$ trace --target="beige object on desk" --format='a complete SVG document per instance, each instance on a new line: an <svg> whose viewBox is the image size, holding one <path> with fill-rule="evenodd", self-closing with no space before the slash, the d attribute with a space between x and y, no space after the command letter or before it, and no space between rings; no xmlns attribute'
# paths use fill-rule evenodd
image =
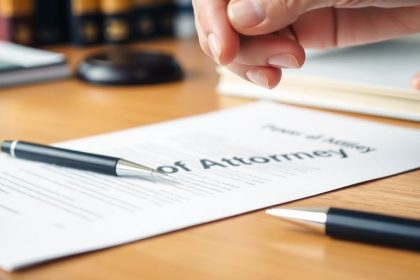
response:
<svg viewBox="0 0 420 280"><path fill-rule="evenodd" d="M221 221L179 231L108 250L68 258L14 273L0 272L0 280L104 279L288 279L417 279L420 274L420 254L411 252L335 240L312 234L266 215L263 210ZM0 90L0 138L23 139L46 143L56 142L202 113L246 103L245 99L217 95L214 90L217 80L214 66L208 58L203 55L196 41L175 42L161 41L138 45L138 47L151 47L175 53L187 71L186 82L155 86L135 87L103 87L87 85L73 79ZM287 207L298 206L332 206L399 215L420 219L420 172L419 170L371 182L287 204ZM346 113L339 114L408 127L420 128L420 124L412 122ZM96 50L92 48L85 50L67 47L59 47L52 50L65 53L73 65L88 52Z"/></svg>
<svg viewBox="0 0 420 280"><path fill-rule="evenodd" d="M275 100L295 104L381 116L416 121L420 121L420 91L411 88L410 80L420 69L420 40L413 38L407 38L368 45L327 51L317 51L309 52L305 63L302 69L284 69L282 80L278 86L272 90L264 89L242 79L223 68L219 68L220 79L217 88L220 93L226 95Z"/></svg>

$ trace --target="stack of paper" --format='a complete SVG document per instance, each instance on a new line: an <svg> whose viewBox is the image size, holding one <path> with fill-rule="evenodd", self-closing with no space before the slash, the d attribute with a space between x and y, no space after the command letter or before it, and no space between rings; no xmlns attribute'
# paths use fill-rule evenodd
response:
<svg viewBox="0 0 420 280"><path fill-rule="evenodd" d="M281 83L273 90L264 89L242 79L222 68L219 69L220 79L217 90L222 94L255 98L270 99L296 104L376 115L411 120L420 121L420 92L411 88L410 80L420 69L420 41L416 38L407 38L368 45L327 51L309 52L306 62L302 69L293 70L289 69L284 70Z"/></svg>

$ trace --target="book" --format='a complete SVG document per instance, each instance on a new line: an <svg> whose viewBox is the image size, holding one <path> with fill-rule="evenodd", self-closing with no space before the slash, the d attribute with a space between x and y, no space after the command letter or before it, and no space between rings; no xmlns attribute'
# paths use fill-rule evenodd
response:
<svg viewBox="0 0 420 280"><path fill-rule="evenodd" d="M13 42L24 45L30 45L34 44L34 0L0 0L0 40Z"/></svg>
<svg viewBox="0 0 420 280"><path fill-rule="evenodd" d="M68 40L68 31L66 15L66 8L64 0L36 0L35 11L35 18L36 22L35 31L35 39L36 45L48 45L52 44L63 43Z"/></svg>
<svg viewBox="0 0 420 280"><path fill-rule="evenodd" d="M410 87L410 79L419 71L420 59L419 51L420 47L420 40L414 37L406 38L361 46L325 51L319 51L309 52L304 66L300 69L284 69L282 79L279 85L271 90L261 88L239 77L223 68L219 69L220 77L217 90L220 94L253 98L276 100L287 103L360 113L415 121L420 121L420 92Z"/></svg>
<svg viewBox="0 0 420 280"><path fill-rule="evenodd" d="M103 25L102 30L104 41L107 43L125 43L129 42L132 38L132 12L133 4L131 0L100 0L100 8L102 13L103 19Z"/></svg>
<svg viewBox="0 0 420 280"><path fill-rule="evenodd" d="M157 0L156 3L157 3L156 7L155 18L155 23L157 27L157 33L159 37L169 37L174 35L174 4L172 0Z"/></svg>
<svg viewBox="0 0 420 280"><path fill-rule="evenodd" d="M69 77L71 74L70 70L66 62L64 55L57 53L31 48L7 42L0 42L0 87L9 86L55 79Z"/></svg>
<svg viewBox="0 0 420 280"><path fill-rule="evenodd" d="M168 37L173 35L174 26L173 26L174 6L172 0L135 0L134 19L134 25L133 23L135 38L137 40L142 40L160 37Z"/></svg>
<svg viewBox="0 0 420 280"><path fill-rule="evenodd" d="M67 6L69 25L69 32L70 40L73 44L78 45L90 45L97 44L102 42L102 18L99 5L99 0L67 0Z"/></svg>
<svg viewBox="0 0 420 280"><path fill-rule="evenodd" d="M143 40L157 37L159 33L159 25L161 10L160 0L156 1L150 0L134 0L134 11L133 28L134 36L136 40Z"/></svg>

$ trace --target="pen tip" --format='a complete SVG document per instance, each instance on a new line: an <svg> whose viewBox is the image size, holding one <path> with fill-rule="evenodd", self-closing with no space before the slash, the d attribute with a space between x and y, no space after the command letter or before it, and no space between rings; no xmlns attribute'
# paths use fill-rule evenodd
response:
<svg viewBox="0 0 420 280"><path fill-rule="evenodd" d="M327 213L329 209L329 207L292 207L288 208L271 208L266 210L266 213L272 215L276 215L280 213L292 213L290 212L297 213L303 213L307 212L318 213Z"/></svg>
<svg viewBox="0 0 420 280"><path fill-rule="evenodd" d="M285 219L289 219L305 221L315 221L319 222L321 221L325 222L327 216L328 208L309 208L303 207L305 208L273 208L266 210L266 213L270 215Z"/></svg>
<svg viewBox="0 0 420 280"><path fill-rule="evenodd" d="M311 228L317 231L325 232L325 224L327 220L327 213L324 208L274 208L266 210L267 214L283 219L290 222Z"/></svg>

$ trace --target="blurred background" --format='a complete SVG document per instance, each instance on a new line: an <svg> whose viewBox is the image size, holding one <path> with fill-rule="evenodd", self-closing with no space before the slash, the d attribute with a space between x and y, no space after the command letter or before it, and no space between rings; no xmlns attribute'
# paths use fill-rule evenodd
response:
<svg viewBox="0 0 420 280"><path fill-rule="evenodd" d="M138 41L151 40L164 37L186 38L195 37L194 17L191 0L0 0L0 40L23 45L41 47L56 44L68 43L79 46L88 46L100 44L121 44Z"/></svg>

